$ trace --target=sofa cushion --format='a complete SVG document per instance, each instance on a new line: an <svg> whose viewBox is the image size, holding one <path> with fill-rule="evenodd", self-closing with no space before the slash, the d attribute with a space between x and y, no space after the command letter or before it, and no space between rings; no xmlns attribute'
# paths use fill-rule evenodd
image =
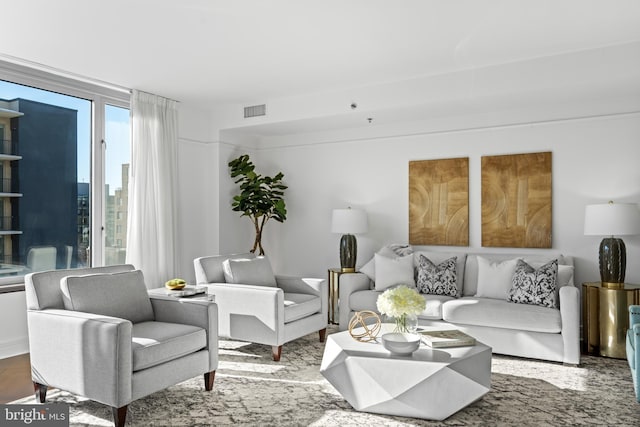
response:
<svg viewBox="0 0 640 427"><path fill-rule="evenodd" d="M382 247L377 253L390 258L400 256L405 256L413 254L413 249L410 245L404 244L390 244ZM373 289L373 282L375 282L375 255L364 265L358 271L366 275L372 281L372 285L371 289Z"/></svg>
<svg viewBox="0 0 640 427"><path fill-rule="evenodd" d="M458 292L456 285L457 276L456 271L456 263L457 257L450 258L436 265L428 258L422 254L418 254L417 287L420 292L426 294L457 296Z"/></svg>
<svg viewBox="0 0 640 427"><path fill-rule="evenodd" d="M374 256L364 265L358 270L365 275L372 281L372 286L375 281L375 253ZM377 254L392 258L398 255L393 252L393 250L386 246L380 249Z"/></svg>
<svg viewBox="0 0 640 427"><path fill-rule="evenodd" d="M151 321L134 324L132 330L132 360L134 372L164 363L184 356L199 350L207 346L207 339L205 330L196 326L181 324Z"/></svg>
<svg viewBox="0 0 640 427"><path fill-rule="evenodd" d="M478 256L477 260L478 264L478 277L476 297L490 298L507 300L509 291L511 289L512 281L518 261L518 259L513 259L500 262L493 262L483 257Z"/></svg>
<svg viewBox="0 0 640 427"><path fill-rule="evenodd" d="M559 289L564 286L574 286L574 265L562 265L558 264L558 268L555 293L556 307L559 301ZM542 267L543 263L537 262L533 262L529 264L536 269Z"/></svg>
<svg viewBox="0 0 640 427"><path fill-rule="evenodd" d="M464 272L464 284L462 296L472 296L477 293L478 273L478 257L481 256L492 261L502 261L517 258L523 259L524 261L533 266L536 263L544 264L557 258L559 266L565 264L565 257L558 253L534 255L495 254L485 253L487 254L467 254Z"/></svg>
<svg viewBox="0 0 640 427"><path fill-rule="evenodd" d="M266 257L261 256L253 258L232 258L225 260L222 264L226 283L228 283L275 287L277 286L275 276L268 260Z"/></svg>
<svg viewBox="0 0 640 427"><path fill-rule="evenodd" d="M349 308L354 311L358 311L369 310L377 311L376 304L378 296L382 294L382 292L371 290L360 290L352 293L349 297Z"/></svg>
<svg viewBox="0 0 640 427"><path fill-rule="evenodd" d="M381 292L369 290L362 290L351 293L349 299L349 308L353 311L357 311L370 310L377 311L377 298L383 293ZM426 307L424 311L418 315L419 318L433 320L442 320L442 307L443 303L454 299L454 297L441 295L429 295L426 299Z"/></svg>
<svg viewBox="0 0 640 427"><path fill-rule="evenodd" d="M321 299L317 296L308 294L290 293L284 292L284 322L287 323L306 317L321 311Z"/></svg>
<svg viewBox="0 0 640 427"><path fill-rule="evenodd" d="M456 299L455 297L443 295L429 295L426 299L426 307L424 311L417 316L422 319L435 320L443 320L443 307L446 302Z"/></svg>
<svg viewBox="0 0 640 427"><path fill-rule="evenodd" d="M60 286L63 296L64 309L92 313L126 319L134 323L154 320L154 314L144 281L143 273L139 270L108 274L93 274L78 276L67 276L61 279Z"/></svg>
<svg viewBox="0 0 640 427"><path fill-rule="evenodd" d="M439 264L450 258L456 257L456 286L458 290L458 296L462 295L464 284L464 275L466 260L466 253L443 252L433 251L416 251L414 254L414 265L417 270L418 267L419 255L423 255L433 262L435 264Z"/></svg>
<svg viewBox="0 0 640 427"><path fill-rule="evenodd" d="M558 265L556 259L536 269L531 266L522 260L518 260L515 273L513 277L512 286L508 294L508 300L515 303L539 305L552 308L557 308L556 289L556 285L558 273Z"/></svg>
<svg viewBox="0 0 640 427"><path fill-rule="evenodd" d="M396 285L404 284L406 285L415 286L413 262L413 255L389 257L376 253L375 256L375 290L381 291Z"/></svg>
<svg viewBox="0 0 640 427"><path fill-rule="evenodd" d="M443 306L443 320L451 323L537 332L552 333L561 333L561 318L559 309L550 308L532 305L517 304L503 300L486 298L464 297L445 302Z"/></svg>

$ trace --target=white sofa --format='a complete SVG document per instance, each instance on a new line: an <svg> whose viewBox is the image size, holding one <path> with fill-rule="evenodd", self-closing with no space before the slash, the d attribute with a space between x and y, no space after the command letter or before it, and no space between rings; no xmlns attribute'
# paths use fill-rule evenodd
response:
<svg viewBox="0 0 640 427"><path fill-rule="evenodd" d="M550 253L530 255L480 253L476 254L426 251L414 251L413 256L415 270L421 253L435 263L439 263L452 256L456 256L458 296L450 296L426 294L426 308L418 317L420 326L439 326L452 325L492 347L494 353L553 361L576 365L580 363L580 348L579 337L580 309L579 290L573 282L573 257ZM478 297L478 256L493 262L519 258L532 265L540 265L553 259L558 259L557 292L558 308L510 302L506 299ZM383 292L374 289L376 276L372 278L361 272L340 275L339 292L339 326L341 330L347 329L350 319L356 311L367 310L376 311L376 299ZM486 290L486 267L483 267L483 286Z"/></svg>

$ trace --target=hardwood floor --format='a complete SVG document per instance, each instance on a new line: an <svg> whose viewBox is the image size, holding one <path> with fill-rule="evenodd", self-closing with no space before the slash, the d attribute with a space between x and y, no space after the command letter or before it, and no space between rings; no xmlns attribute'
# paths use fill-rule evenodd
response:
<svg viewBox="0 0 640 427"><path fill-rule="evenodd" d="M29 396L34 394L33 385L31 379L31 374L29 353L8 358L0 359L0 404L4 404L15 400Z"/></svg>

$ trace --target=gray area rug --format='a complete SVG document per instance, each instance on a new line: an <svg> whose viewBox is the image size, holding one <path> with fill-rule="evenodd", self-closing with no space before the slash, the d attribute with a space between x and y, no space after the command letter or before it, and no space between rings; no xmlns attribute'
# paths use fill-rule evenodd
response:
<svg viewBox="0 0 640 427"><path fill-rule="evenodd" d="M227 425L270 426L547 426L575 425L640 426L640 404L636 402L629 370L626 360L584 356L578 368L555 363L493 355L491 391L481 399L443 421L431 421L356 412L319 373L324 344L319 342L317 333L284 345L281 362L272 362L270 346L228 341L220 341L220 363L213 392L205 392L202 377L192 379L134 402L129 407L128 426L184 426ZM111 410L105 406L58 390L50 390L46 401L70 404L71 425L86 426L112 426ZM35 403L34 398L26 398L13 403Z"/></svg>

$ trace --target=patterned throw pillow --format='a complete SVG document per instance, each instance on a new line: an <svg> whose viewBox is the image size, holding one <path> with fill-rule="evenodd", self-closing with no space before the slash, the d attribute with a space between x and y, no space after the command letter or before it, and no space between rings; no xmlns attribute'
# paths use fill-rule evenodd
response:
<svg viewBox="0 0 640 427"><path fill-rule="evenodd" d="M429 259L423 255L419 255L418 266L418 277L417 284L418 290L422 293L427 294L444 295L457 297L456 276L456 263L457 257L450 258L437 265L436 265Z"/></svg>
<svg viewBox="0 0 640 427"><path fill-rule="evenodd" d="M537 269L534 268L522 260L519 260L514 274L512 287L509 292L508 300L515 303L538 305L551 308L557 308L556 289L557 284L558 260L556 259L545 264Z"/></svg>

